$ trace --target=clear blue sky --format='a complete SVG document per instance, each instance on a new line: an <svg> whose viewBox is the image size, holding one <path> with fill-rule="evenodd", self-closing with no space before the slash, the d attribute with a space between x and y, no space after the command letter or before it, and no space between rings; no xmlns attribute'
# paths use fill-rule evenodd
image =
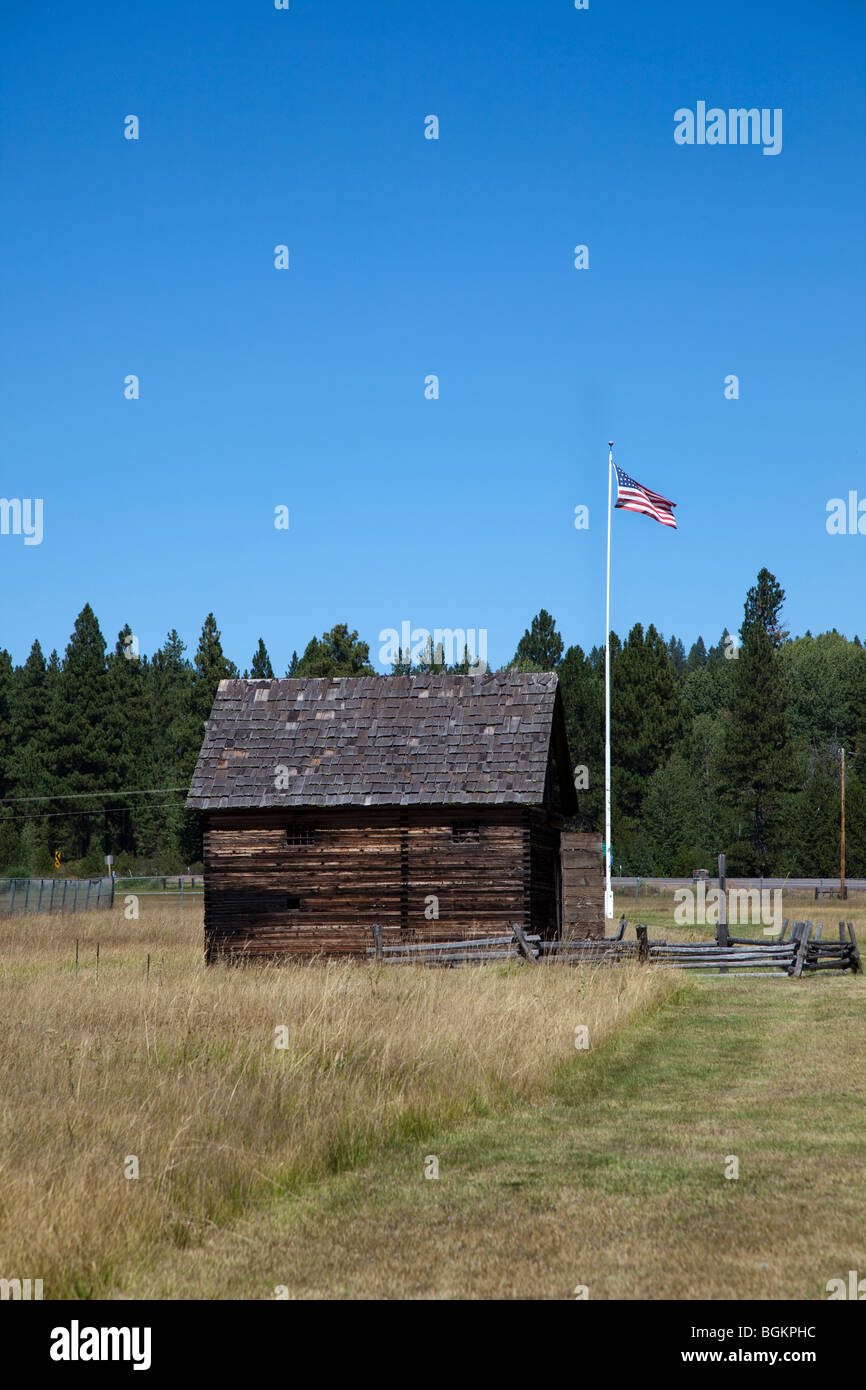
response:
<svg viewBox="0 0 866 1390"><path fill-rule="evenodd" d="M676 534L643 517L615 513L613 626L622 634L637 620L691 640L740 625L744 592L763 564L786 586L789 627L865 632L866 536L828 536L826 501L866 487L863 446L866 68L863 0L737 0L715 7L688 1L591 0L586 12L566 0L293 0L287 13L265 0L143 0L142 4L5 2L2 7L2 495L45 499L43 544L0 535L1 641L20 662L34 637L63 651L78 610L89 600L110 643L127 620L148 653L176 626L193 650L204 615L214 610L228 654L244 668L262 634L279 674L313 634L345 620L372 644L385 627L486 627L491 664L503 663L541 605L553 612L567 642L602 642L607 439L623 469L678 502ZM697 104L783 109L783 151L674 144L674 111ZM590 531L574 530L575 505L590 506ZM139 375L141 399L124 400L124 377ZM290 246L290 270L274 269L274 246ZM140 117L140 140L123 139L126 115ZM290 507L289 532L273 528L276 505ZM589 245L589 270L573 269L576 244ZM440 376L440 399L424 399L425 376ZM424 139L424 117L439 117L440 140ZM724 399L726 375L739 376L740 400Z"/></svg>

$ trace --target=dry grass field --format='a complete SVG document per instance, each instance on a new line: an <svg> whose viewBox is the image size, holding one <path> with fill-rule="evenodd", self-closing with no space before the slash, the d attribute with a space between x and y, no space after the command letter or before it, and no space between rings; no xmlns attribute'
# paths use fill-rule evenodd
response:
<svg viewBox="0 0 866 1390"><path fill-rule="evenodd" d="M649 1013L638 1014L605 1044L560 1069L547 1094L519 1107L440 1130L423 1145L409 1141L388 1148L366 1162L250 1211L237 1222L206 1234L199 1246L171 1250L136 1274L125 1293L142 1298L273 1299L278 1289L296 1299L573 1299L580 1285L592 1300L825 1300L828 1281L855 1271L866 1278L866 987L862 976L789 981L726 979L690 982ZM424 1156L438 1156L439 1180L424 1180Z"/></svg>
<svg viewBox="0 0 866 1390"><path fill-rule="evenodd" d="M4 1023L0 1056L0 1276L43 1279L46 1298L122 1296L177 1258L208 1259L209 1242L232 1231L241 1217L297 1202L341 1173L359 1171L392 1147L409 1144L419 1161L444 1135L543 1101L564 1065L579 1066L591 1055L574 1050L575 1025L587 1025L596 1050L661 1005L676 987L672 978L634 968L612 971L539 970L509 965L447 971L350 963L204 969L200 910L146 903L139 921L126 921L121 910L62 917L17 917L0 921L0 1007ZM195 1296L195 1275L173 1277L171 1296ZM232 1296L262 1297L246 1284Z"/></svg>

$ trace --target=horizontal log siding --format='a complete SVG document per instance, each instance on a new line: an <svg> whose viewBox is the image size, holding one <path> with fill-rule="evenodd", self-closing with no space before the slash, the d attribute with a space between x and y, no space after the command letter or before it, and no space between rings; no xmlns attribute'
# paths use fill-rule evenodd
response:
<svg viewBox="0 0 866 1390"><path fill-rule="evenodd" d="M553 938L559 934L559 927L556 891L556 861L560 854L560 830L549 823L543 813L532 810L529 814L531 851L530 860L531 882L531 931L545 939Z"/></svg>
<svg viewBox="0 0 866 1390"><path fill-rule="evenodd" d="M455 940L510 930L515 921L527 927L524 905L524 817L519 811L431 812L372 809L368 811L341 810L295 813L210 813L205 824L205 929L208 960L223 951L260 955L323 953L330 956L363 953L372 942L371 925L382 924L384 944L416 940ZM311 826L317 836L312 844L286 844L287 826ZM452 823L478 824L478 837L453 838ZM425 918L426 899L438 897L439 920ZM285 906L289 894L301 898L299 909Z"/></svg>
<svg viewBox="0 0 866 1390"><path fill-rule="evenodd" d="M602 844L597 834L564 831L562 835L561 856L563 888L563 938L600 937L605 934L604 903L604 876Z"/></svg>

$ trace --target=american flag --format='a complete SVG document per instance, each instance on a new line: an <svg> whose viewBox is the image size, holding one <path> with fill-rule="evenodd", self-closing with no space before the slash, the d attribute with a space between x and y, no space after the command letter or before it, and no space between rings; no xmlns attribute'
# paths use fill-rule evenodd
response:
<svg viewBox="0 0 866 1390"><path fill-rule="evenodd" d="M676 504L638 483L614 463L617 481L617 499L614 507L648 515L663 525L677 529L676 521L673 515L673 509Z"/></svg>

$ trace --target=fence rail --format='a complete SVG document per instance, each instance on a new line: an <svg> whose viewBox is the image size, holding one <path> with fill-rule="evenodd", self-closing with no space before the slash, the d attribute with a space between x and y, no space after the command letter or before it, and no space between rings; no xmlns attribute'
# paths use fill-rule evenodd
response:
<svg viewBox="0 0 866 1390"><path fill-rule="evenodd" d="M818 972L861 973L862 967L852 923L839 922L839 943L821 940L821 927L815 930L811 922L794 923L789 937L767 942L693 942L673 943L649 940L646 924L636 925L636 941L624 940L626 923L623 918L616 936L595 939L549 940L526 934L515 924L511 934L473 940L383 945L381 927L373 926L374 946L367 948L367 955L384 964L418 964L450 967L504 960L551 964L612 966L632 961L657 969L701 970L715 976L793 978Z"/></svg>
<svg viewBox="0 0 866 1390"><path fill-rule="evenodd" d="M453 942L416 942L384 946L381 927L373 926L374 946L367 948L367 956L385 964L414 964L452 966L522 959L536 961L540 936L526 936L517 926L512 933L486 938L470 938Z"/></svg>

